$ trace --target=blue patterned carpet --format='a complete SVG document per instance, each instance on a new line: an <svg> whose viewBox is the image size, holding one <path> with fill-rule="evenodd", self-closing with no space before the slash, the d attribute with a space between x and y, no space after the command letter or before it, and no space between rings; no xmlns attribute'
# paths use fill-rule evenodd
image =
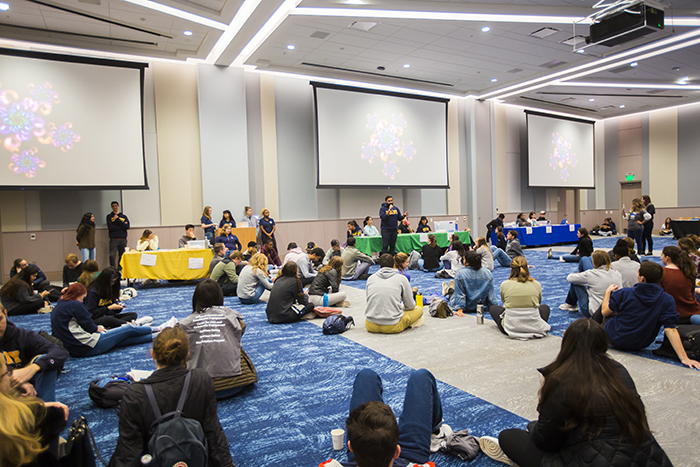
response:
<svg viewBox="0 0 700 467"><path fill-rule="evenodd" d="M233 458L238 466L283 465L313 466L331 457L344 458L345 452L337 453L331 449L330 430L344 426L353 380L359 369L371 367L383 377L385 386L385 400L399 415L410 368L341 336L324 336L318 326L305 322L288 325L270 325L265 318L265 304L241 306L237 298L226 298L225 304L241 311L248 325L242 342L258 370L259 380L255 387L232 399L219 402L219 416L230 443ZM83 359L70 359L58 383L57 398L71 408L71 420L84 414L94 431L99 448L107 459L112 455L118 435L117 411L97 408L87 396L88 382L114 374L122 375L133 369L156 369L149 355L150 344L116 350L106 355ZM525 427L526 420L452 386L439 382L445 420L454 430L469 429L471 434L496 436L505 427ZM558 305L563 302L567 288L565 275L576 270L576 265L546 260L546 252L525 250L528 261L535 266L531 273L542 283L544 301L552 306L552 334L561 336L568 324L579 317L579 313L566 313L558 310ZM174 315L180 319L190 314L193 286L143 289L136 298L126 303L127 310L154 317L154 323L159 324ZM411 271L413 285L417 285L425 296L440 292L441 281L426 273ZM11 318L17 325L35 330L50 330L49 315L33 315ZM431 458L438 466L449 467L465 464L456 458L436 453ZM494 273L497 288L507 277L509 269L497 267ZM491 466L501 465L481 454L470 465ZM616 239L595 240L595 248L611 248ZM657 252L662 246L673 243L671 239L658 240ZM365 281L347 284L364 289ZM647 350L639 355L657 359Z"/></svg>

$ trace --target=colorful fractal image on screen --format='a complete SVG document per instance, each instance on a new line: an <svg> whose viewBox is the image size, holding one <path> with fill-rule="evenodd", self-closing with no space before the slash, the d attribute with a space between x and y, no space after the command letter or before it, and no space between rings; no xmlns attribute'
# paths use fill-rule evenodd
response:
<svg viewBox="0 0 700 467"><path fill-rule="evenodd" d="M28 83L28 96L22 97L15 90L3 89L0 82L0 136L4 148L12 154L10 160L9 169L17 174L23 174L29 178L35 177L38 169L44 168L47 164L37 154L41 152L38 148L42 145L55 147L64 152L69 152L82 137L74 131L71 121L60 124L52 122L46 122L44 117L50 116L55 106L61 103L58 92L54 91L51 83L46 82L38 86Z"/></svg>
<svg viewBox="0 0 700 467"><path fill-rule="evenodd" d="M561 180L565 182L567 181L570 175L569 170L575 168L578 162L577 156L572 149L573 136L569 133L562 135L555 131L552 136L552 143L554 146L553 152L550 156L550 167L554 170L559 170Z"/></svg>
<svg viewBox="0 0 700 467"><path fill-rule="evenodd" d="M372 131L368 142L363 142L361 148L361 158L372 164L378 157L382 162L382 172L385 177L393 180L400 171L398 160L411 161L417 153L412 140L406 141L402 139L404 130L408 125L402 113L393 115L390 122L376 113L367 114L367 123L366 128Z"/></svg>

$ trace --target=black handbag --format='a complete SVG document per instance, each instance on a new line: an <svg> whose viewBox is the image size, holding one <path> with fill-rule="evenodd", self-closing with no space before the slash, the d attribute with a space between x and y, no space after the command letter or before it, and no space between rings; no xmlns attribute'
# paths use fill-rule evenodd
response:
<svg viewBox="0 0 700 467"><path fill-rule="evenodd" d="M700 358L700 325L677 325L676 328L681 339L682 344L687 354L688 358L696 360ZM664 338L662 344L659 348L652 350L653 355L661 356L677 360L679 359L668 338L664 332Z"/></svg>
<svg viewBox="0 0 700 467"><path fill-rule="evenodd" d="M59 462L62 467L96 467L95 456L97 456L104 466L108 466L102 457L97 448L93 434L89 427L86 419L82 416L74 422L71 428L65 447L65 453L61 458Z"/></svg>

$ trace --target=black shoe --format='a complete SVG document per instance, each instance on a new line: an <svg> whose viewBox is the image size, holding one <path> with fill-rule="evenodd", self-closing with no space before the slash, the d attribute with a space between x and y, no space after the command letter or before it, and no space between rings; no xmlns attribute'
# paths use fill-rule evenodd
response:
<svg viewBox="0 0 700 467"><path fill-rule="evenodd" d="M650 250L647 254L647 256L653 256L653 252L651 251Z"/></svg>
<svg viewBox="0 0 700 467"><path fill-rule="evenodd" d="M364 273L362 274L357 278L360 280L364 280L368 279L369 275L370 274Z"/></svg>

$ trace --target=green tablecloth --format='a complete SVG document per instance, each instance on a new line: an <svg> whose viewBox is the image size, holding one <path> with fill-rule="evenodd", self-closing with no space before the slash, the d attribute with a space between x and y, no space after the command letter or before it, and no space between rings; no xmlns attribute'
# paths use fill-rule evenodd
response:
<svg viewBox="0 0 700 467"><path fill-rule="evenodd" d="M422 250L422 245L428 242L420 242L420 234L414 233L412 234L400 234L397 236L396 251L399 252L409 253L414 250ZM376 237L356 237L356 248L363 253L370 255L374 252L381 252L382 246L382 239L380 235ZM441 232L430 232L436 236L437 244L441 247L445 247L449 245L449 235L453 233ZM468 232L464 231L455 232L459 237L463 244L470 244L470 236Z"/></svg>

